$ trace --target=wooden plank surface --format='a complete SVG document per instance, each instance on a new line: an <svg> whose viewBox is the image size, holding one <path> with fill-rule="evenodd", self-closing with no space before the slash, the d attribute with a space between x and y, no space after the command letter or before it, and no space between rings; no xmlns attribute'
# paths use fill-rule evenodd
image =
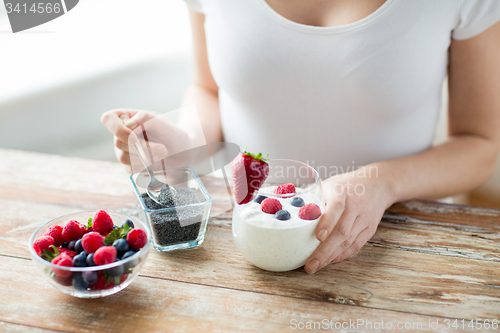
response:
<svg viewBox="0 0 500 333"><path fill-rule="evenodd" d="M168 318L158 315L149 321L153 332L166 326L189 332L194 327L210 331L263 331L277 331L290 329L290 320L296 318L304 321L331 318L338 320L355 319L419 321L454 319L500 319L500 210L440 204L432 202L413 201L393 206L385 215L376 234L357 256L326 268L311 276L300 269L284 273L266 272L252 266L239 253L232 240L230 203L224 181L206 176L203 180L214 201L205 242L200 248L170 253L159 253L152 250L139 278L124 291L101 300L80 300L64 295L50 286L39 276L30 274L32 268L27 247L28 238L36 227L54 217L81 210L109 209L134 215L135 204L125 170L116 163L100 162L0 149L0 249L1 283L11 286L0 291L2 302L0 306L0 331L19 331L19 325L66 331L84 332L90 327L104 331L112 329L109 323L124 323L123 314L112 312L119 308L131 309L127 302L159 314L158 308L167 306ZM39 316L28 313L38 313L45 302L54 300L64 305L63 315L42 311ZM80 304L98 304L105 318L96 318L79 308ZM149 294L151 290L155 292L150 304L130 299L140 294ZM85 326L77 317L94 318L95 326ZM22 300L35 289L37 301L27 303ZM63 330L59 326L64 316L66 323L74 323ZM186 307L168 306L169 299ZM135 326L128 322L127 329Z"/></svg>

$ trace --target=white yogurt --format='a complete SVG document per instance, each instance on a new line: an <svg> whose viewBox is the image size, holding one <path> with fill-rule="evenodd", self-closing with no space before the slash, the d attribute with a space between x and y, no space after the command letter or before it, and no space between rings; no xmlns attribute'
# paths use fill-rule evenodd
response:
<svg viewBox="0 0 500 333"><path fill-rule="evenodd" d="M235 205L233 212L232 228L235 244L246 259L259 268L270 271L287 271L295 269L304 265L306 261L320 243L315 236L316 227L320 218L313 220L303 220L298 217L299 207L295 207L290 204L292 198L278 198L282 205L283 209L288 211L291 215L291 219L284 221L276 219L273 214L262 213L261 205L253 201L244 205ZM317 197L297 189L297 196L301 197L306 204L315 203L323 210L323 205ZM258 194L272 193L276 187L268 187L260 190Z"/></svg>

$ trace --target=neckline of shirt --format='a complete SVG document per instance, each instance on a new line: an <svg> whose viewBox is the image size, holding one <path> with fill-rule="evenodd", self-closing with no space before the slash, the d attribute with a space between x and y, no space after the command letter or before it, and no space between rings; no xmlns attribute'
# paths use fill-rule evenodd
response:
<svg viewBox="0 0 500 333"><path fill-rule="evenodd" d="M259 2L263 10L281 24L289 28L302 32L321 34L329 34L342 33L361 28L373 22L383 14L397 0L387 0L378 8L374 12L359 20L345 25L326 27L308 25L295 22L284 17L278 13L264 0L253 0Z"/></svg>

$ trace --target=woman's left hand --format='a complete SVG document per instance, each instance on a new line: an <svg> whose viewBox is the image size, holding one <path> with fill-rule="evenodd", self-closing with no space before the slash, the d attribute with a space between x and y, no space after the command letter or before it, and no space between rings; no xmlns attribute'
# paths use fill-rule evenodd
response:
<svg viewBox="0 0 500 333"><path fill-rule="evenodd" d="M378 170L376 165L370 165L352 172L331 177L322 182L323 191L326 207L316 229L316 237L321 243L305 264L305 271L311 274L331 263L339 262L357 253L362 247L374 234L385 210L393 203L390 188L385 180L378 178Z"/></svg>

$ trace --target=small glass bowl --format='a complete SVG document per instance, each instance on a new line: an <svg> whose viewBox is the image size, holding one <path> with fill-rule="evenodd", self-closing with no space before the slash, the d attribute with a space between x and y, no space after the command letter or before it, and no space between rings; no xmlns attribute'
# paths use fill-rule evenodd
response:
<svg viewBox="0 0 500 333"><path fill-rule="evenodd" d="M190 192L195 198L196 203L184 204L173 207L162 208L162 206L152 202L145 191L149 183L150 178L147 173L137 173L130 176L130 180L132 184L137 202L140 216L149 226L152 236L152 245L157 251L164 252L195 247L201 245L204 239L208 218L212 203L212 199L193 168L185 166L156 171L154 174L157 179L175 188L178 194Z"/></svg>
<svg viewBox="0 0 500 333"><path fill-rule="evenodd" d="M48 282L59 290L67 294L80 298L98 298L114 294L126 288L138 275L147 258L150 248L150 243L151 235L148 228L139 220L126 215L107 211L115 224L119 226L124 220L129 219L134 223L134 228L146 230L148 241L142 249L133 255L127 258L107 265L83 267L69 267L52 264L39 256L35 251L33 247L33 242L44 234L52 225L59 225L63 227L69 220L76 220L85 225L88 218L93 218L96 212L90 211L84 211L58 217L40 226L31 236L29 242L29 250L36 266ZM104 283L103 287L91 286L86 289L78 289L73 286L73 279L85 272L95 272L101 275L111 272L111 275L119 275L115 277L109 277L109 282ZM122 274L116 274L117 271Z"/></svg>

